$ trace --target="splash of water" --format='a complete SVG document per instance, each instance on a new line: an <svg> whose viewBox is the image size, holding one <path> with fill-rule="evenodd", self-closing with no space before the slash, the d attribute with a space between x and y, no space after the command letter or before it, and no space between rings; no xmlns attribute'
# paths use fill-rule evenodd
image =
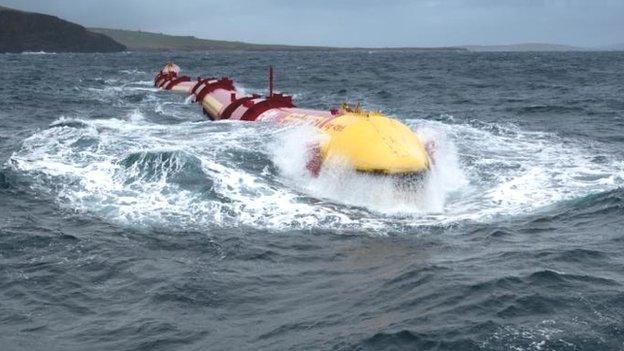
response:
<svg viewBox="0 0 624 351"><path fill-rule="evenodd" d="M417 215L443 212L446 196L466 185L467 181L459 165L455 145L443 135L429 128L417 131L424 142L436 141L436 157L430 173L424 177L421 184L416 184L408 189L398 186L393 178L356 172L349 167L339 163L324 165L318 177L312 177L306 168L308 147L320 141L322 137L312 127L298 126L299 127L283 129L269 150L273 161L280 169L282 174L289 180L289 186L316 197L348 205L366 208L381 214L394 215Z"/></svg>
<svg viewBox="0 0 624 351"><path fill-rule="evenodd" d="M25 140L21 148L8 161L12 169L31 178L34 190L51 193L62 207L96 215L127 225L148 225L185 227L236 226L244 225L272 229L351 229L384 232L388 230L408 230L424 225L445 225L467 220L483 222L530 213L558 202L612 189L623 181L624 165L617 158L607 157L608 161L596 162L590 155L592 151L548 133L525 132L516 128L483 124L478 126L417 120L407 121L425 142L435 142L434 166L419 188L408 191L395 187L390 179L352 172L348 168L331 165L324 167L319 177L312 177L305 168L308 146L320 137L314 130L305 127L283 128L259 123L223 122L179 123L172 125L153 123L145 110L129 111L127 119L90 120L62 118L46 129Z"/></svg>

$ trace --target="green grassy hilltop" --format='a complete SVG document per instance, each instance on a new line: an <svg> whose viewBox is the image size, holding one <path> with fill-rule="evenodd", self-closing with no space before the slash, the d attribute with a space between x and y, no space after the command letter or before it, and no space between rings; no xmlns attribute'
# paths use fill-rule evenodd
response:
<svg viewBox="0 0 624 351"><path fill-rule="evenodd" d="M297 51L298 50L403 50L426 51L465 51L465 49L456 47L424 48L417 47L395 48L346 48L315 46L278 45L268 44L254 44L236 41L231 41L200 39L193 36L177 36L158 33L139 31L99 28L89 28L90 31L108 36L128 47L128 50L135 51L195 51L218 50L256 50L260 51L277 50Z"/></svg>
<svg viewBox="0 0 624 351"><path fill-rule="evenodd" d="M194 51L217 50L288 50L331 49L324 47L302 46L278 45L252 44L243 42L218 40L200 39L193 36L178 36L140 31L99 28L89 28L90 31L108 36L128 47L132 51Z"/></svg>

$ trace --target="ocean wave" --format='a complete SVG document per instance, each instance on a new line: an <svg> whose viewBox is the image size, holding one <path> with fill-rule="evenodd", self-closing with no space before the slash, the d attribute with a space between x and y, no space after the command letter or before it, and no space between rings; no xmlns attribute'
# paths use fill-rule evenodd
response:
<svg viewBox="0 0 624 351"><path fill-rule="evenodd" d="M37 51L25 51L20 54L25 55L55 55L58 53L53 52Z"/></svg>
<svg viewBox="0 0 624 351"><path fill-rule="evenodd" d="M402 232L421 226L450 225L464 221L488 222L499 219L532 214L561 202L605 192L618 186L624 172L622 162L610 156L596 162L585 149L548 133L526 132L514 126L488 125L473 126L421 120L407 121L423 140L436 142L435 165L418 190L406 192L396 187L391 180L355 173L344 167L325 166L318 178L310 177L305 168L306 146L319 136L306 127L289 128L235 122L165 125L152 123L139 108L129 112L126 120L101 120L61 119L53 123L50 128L27 139L21 149L12 156L9 164L21 171L46 176L64 176L73 181L53 180L67 186L42 183L42 187L59 188L59 202L72 208L113 218L130 224L134 221L159 225L206 225L267 227L276 229L319 228L367 229L378 233ZM193 184L206 183L205 187L188 187L167 177L154 182L148 177L177 171L169 167L180 164L191 168L182 173ZM131 165L138 175L120 172L119 168L136 158L142 162ZM141 211L134 211L140 202Z"/></svg>

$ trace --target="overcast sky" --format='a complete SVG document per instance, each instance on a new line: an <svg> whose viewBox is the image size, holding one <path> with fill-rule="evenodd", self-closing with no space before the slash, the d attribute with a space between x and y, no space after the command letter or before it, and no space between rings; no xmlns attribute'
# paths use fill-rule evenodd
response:
<svg viewBox="0 0 624 351"><path fill-rule="evenodd" d="M211 39L236 40L259 43L343 46L386 47L407 46L444 46L476 44L500 44L534 42L542 42L594 47L624 42L624 0L247 0L105 0L0 0L6 6L24 10L52 14L83 25L159 32Z"/></svg>

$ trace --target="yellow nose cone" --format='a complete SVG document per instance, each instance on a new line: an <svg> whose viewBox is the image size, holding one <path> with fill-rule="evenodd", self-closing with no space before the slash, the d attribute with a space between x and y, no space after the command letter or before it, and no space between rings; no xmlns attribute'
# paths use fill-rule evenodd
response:
<svg viewBox="0 0 624 351"><path fill-rule="evenodd" d="M413 173L419 173L429 169L429 159L426 150L418 136L408 127L400 122L377 113L347 113L336 118L321 128L329 137L321 148L325 161L338 160L349 163L356 170L366 172L388 174Z"/></svg>

